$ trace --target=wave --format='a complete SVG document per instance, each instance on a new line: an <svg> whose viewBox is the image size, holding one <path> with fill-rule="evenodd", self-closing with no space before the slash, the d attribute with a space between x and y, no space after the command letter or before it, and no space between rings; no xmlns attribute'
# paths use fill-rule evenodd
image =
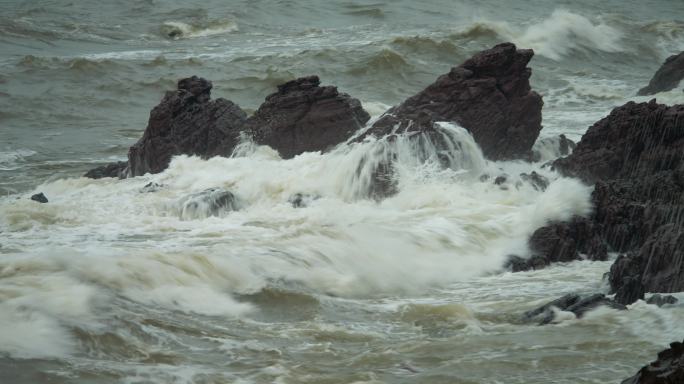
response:
<svg viewBox="0 0 684 384"><path fill-rule="evenodd" d="M584 16L565 10L557 9L547 18L523 28L518 27L506 22L500 21L479 20L456 31L451 36L456 39L469 39L495 36L505 40L512 41L522 47L534 49L536 54L558 61L570 54L583 51L622 52L627 50L622 44L624 33L618 29L603 22L594 22Z"/></svg>
<svg viewBox="0 0 684 384"><path fill-rule="evenodd" d="M160 31L163 36L174 40L181 39L195 38L212 36L234 32L238 30L238 25L232 20L220 20L218 21L212 21L205 23L188 23L177 21L167 21L162 24Z"/></svg>
<svg viewBox="0 0 684 384"><path fill-rule="evenodd" d="M38 152L26 149L19 149L17 150L0 152L0 171L9 171L19 169L26 158L34 155Z"/></svg>

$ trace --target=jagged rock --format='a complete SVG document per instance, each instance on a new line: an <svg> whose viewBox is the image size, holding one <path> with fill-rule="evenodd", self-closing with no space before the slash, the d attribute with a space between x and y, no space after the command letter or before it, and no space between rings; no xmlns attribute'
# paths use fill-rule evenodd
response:
<svg viewBox="0 0 684 384"><path fill-rule="evenodd" d="M625 305L628 305L633 303L640 299L643 300L645 296L645 290L644 286L639 277L634 276L630 276L622 279L620 287L617 290L615 296L615 302Z"/></svg>
<svg viewBox="0 0 684 384"><path fill-rule="evenodd" d="M297 79L278 86L278 91L268 96L265 101L246 123L245 130L251 134L255 142L272 147L284 158L291 158L302 153L312 151L323 151L347 140L371 118L359 101L344 93L339 93L335 86L320 86L320 80L316 75Z"/></svg>
<svg viewBox="0 0 684 384"><path fill-rule="evenodd" d="M620 292L619 300L629 301L641 296L641 283L645 292L673 292L684 290L684 273L682 264L684 215L684 105L667 106L658 104L653 100L647 103L630 102L613 110L608 116L590 127L571 155L555 161L553 167L566 176L574 176L596 185L592 194L595 211L590 219L597 235L603 239L612 250L629 253L618 258L611 269L609 281L614 292Z"/></svg>
<svg viewBox="0 0 684 384"><path fill-rule="evenodd" d="M180 215L181 219L197 219L206 218L212 216L220 216L228 212L240 209L240 203L234 194L228 191L218 188L211 188L201 192L195 193L185 197L179 201Z"/></svg>
<svg viewBox="0 0 684 384"><path fill-rule="evenodd" d="M125 178L127 172L128 162L114 162L89 170L83 177L95 179L106 178L106 177L115 178Z"/></svg>
<svg viewBox="0 0 684 384"><path fill-rule="evenodd" d="M582 259L580 253L584 253L589 260L606 260L608 255L605 243L597 234L594 224L590 221L581 217L575 217L567 222L556 222L540 228L533 233L528 242L531 253L530 258L526 259L518 257L512 265L510 260L506 265L514 271L523 271L533 269L540 269L554 262L568 262Z"/></svg>
<svg viewBox="0 0 684 384"><path fill-rule="evenodd" d="M678 53L680 54L670 56L666 60L654 75L647 86L639 90L637 94L641 96L650 95L660 92L672 90L677 87L682 79L684 79L684 52Z"/></svg>
<svg viewBox="0 0 684 384"><path fill-rule="evenodd" d="M678 172L679 177L684 176L680 168L684 154L684 105L666 106L652 100L647 103L638 103L631 102L616 108L607 116L590 127L570 156L554 161L554 167L565 175L578 177L589 183L619 179L629 179L645 177L661 172Z"/></svg>
<svg viewBox="0 0 684 384"><path fill-rule="evenodd" d="M657 360L639 370L636 375L621 382L621 384L679 384L684 383L684 343L676 342L670 344L670 348L660 352L657 356Z"/></svg>
<svg viewBox="0 0 684 384"><path fill-rule="evenodd" d="M500 175L495 178L494 183L496 185L501 185L505 183L506 183L507 179L507 175Z"/></svg>
<svg viewBox="0 0 684 384"><path fill-rule="evenodd" d="M537 322L541 325L549 324L554 320L555 316L553 308L563 311L572 312L577 318L581 318L589 311L601 306L606 306L615 309L622 310L626 310L626 307L607 298L602 294L594 294L587 296L583 296L574 294L568 294L532 310L528 311L523 314L523 320Z"/></svg>
<svg viewBox="0 0 684 384"><path fill-rule="evenodd" d="M640 281L646 292L677 292L684 291L684 232L681 227L673 224L662 225L652 236L650 236L638 252L633 253L619 257L611 268L609 281L612 289L618 291L634 280Z"/></svg>
<svg viewBox="0 0 684 384"><path fill-rule="evenodd" d="M661 307L665 305L669 305L676 304L679 300L675 297L670 295L666 295L654 294L645 301L649 304L658 305L656 306Z"/></svg>
<svg viewBox="0 0 684 384"><path fill-rule="evenodd" d="M48 203L48 200L46 196L41 192L42 193L35 194L30 197L31 200L34 201L41 203Z"/></svg>
<svg viewBox="0 0 684 384"><path fill-rule="evenodd" d="M375 124L366 134L382 137L392 133L417 132L433 136L431 141L439 143L441 138L434 128L435 122L454 122L471 132L486 157L496 160L528 157L541 129L541 110L543 103L540 95L530 89L529 78L532 70L526 67L533 55L533 50L517 49L513 43L504 43L476 54L459 66L452 68L449 73L441 76L424 90L389 110Z"/></svg>
<svg viewBox="0 0 684 384"><path fill-rule="evenodd" d="M239 135L247 117L244 111L233 102L223 99L210 100L211 82L194 76L179 81L177 90L166 93L160 104L151 111L148 125L141 139L128 150L129 176L136 176L148 173L159 173L165 169L173 156L183 154L200 156L206 158L218 155L228 155L239 141Z"/></svg>

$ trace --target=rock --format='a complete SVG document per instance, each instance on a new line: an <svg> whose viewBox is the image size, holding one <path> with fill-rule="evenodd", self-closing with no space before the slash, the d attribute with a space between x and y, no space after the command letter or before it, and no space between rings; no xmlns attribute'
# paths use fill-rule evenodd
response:
<svg viewBox="0 0 684 384"><path fill-rule="evenodd" d="M619 179L631 179L645 177L662 172L680 171L679 176L684 176L680 168L684 154L684 105L666 106L653 101L646 103L638 103L631 102L616 108L607 116L590 127L571 154L554 162L554 168L566 176L578 177L589 183Z"/></svg>
<svg viewBox="0 0 684 384"><path fill-rule="evenodd" d="M641 284L645 292L676 292L684 289L684 273L682 267L684 212L684 105L665 106L652 101L647 103L630 102L613 110L607 117L594 124L587 132L571 154L554 162L553 167L566 176L574 176L595 185L592 197L595 210L590 220L596 233L613 251L628 252L617 259L611 269L609 281L614 292L619 292L618 301L628 302L641 295Z"/></svg>
<svg viewBox="0 0 684 384"><path fill-rule="evenodd" d="M310 194L301 193L297 193L289 197L288 202L295 208L300 208L307 207L310 203L319 198L319 196Z"/></svg>
<svg viewBox="0 0 684 384"><path fill-rule="evenodd" d="M657 360L639 370L636 375L623 381L622 384L679 384L684 383L684 343L676 342L670 344L670 348L660 352L657 356Z"/></svg>
<svg viewBox="0 0 684 384"><path fill-rule="evenodd" d="M532 310L528 311L523 314L523 320L537 322L541 325L549 324L554 320L555 316L554 308L562 311L571 312L578 318L582 318L587 312L601 306L606 306L615 309L622 310L626 310L625 306L617 303L607 298L602 294L594 294L587 296L583 296L574 294L568 294Z"/></svg>
<svg viewBox="0 0 684 384"><path fill-rule="evenodd" d="M672 305L677 303L678 301L679 300L675 297L670 295L665 295L665 296L658 294L654 294L645 301L649 304L658 305L656 306L661 307L665 305Z"/></svg>
<svg viewBox="0 0 684 384"><path fill-rule="evenodd" d="M615 302L625 305L629 305L639 300L643 300L645 295L644 286L641 280L638 276L630 276L622 279L620 287L617 289L615 297Z"/></svg>
<svg viewBox="0 0 684 384"><path fill-rule="evenodd" d="M545 177L541 175L534 171L528 174L524 173L520 173L520 178L525 182L529 183L536 190L541 191L545 191L549 184L549 180Z"/></svg>
<svg viewBox="0 0 684 384"><path fill-rule="evenodd" d="M575 217L567 222L559 222L551 223L538 229L533 233L528 242L531 256L526 263L518 260L514 266L516 272L533 269L540 269L554 262L568 262L582 259L580 253L585 254L587 259L594 260L606 260L608 256L606 244L597 234L595 226L591 221L581 217Z"/></svg>
<svg viewBox="0 0 684 384"><path fill-rule="evenodd" d="M516 255L509 255L504 265L504 269L510 270L512 272L518 272L525 271L542 269L546 267L549 263L544 257L533 255L528 258L524 258Z"/></svg>
<svg viewBox="0 0 684 384"><path fill-rule="evenodd" d="M86 173L83 177L95 179L106 178L106 177L115 178L126 178L127 172L128 162L114 162L92 169Z"/></svg>
<svg viewBox="0 0 684 384"><path fill-rule="evenodd" d="M453 122L470 131L486 157L495 160L522 158L527 157L541 129L541 110L543 103L540 95L530 89L529 80L532 70L526 67L533 55L533 50L517 49L513 43L504 43L476 54L459 66L452 68L448 74L443 75L422 91L387 111L366 134L381 137L395 133L414 132L432 136L433 142L440 143L440 134L433 129L436 122Z"/></svg>
<svg viewBox="0 0 684 384"><path fill-rule="evenodd" d="M646 292L677 292L684 291L684 232L681 227L671 224L660 226L646 241L639 251L622 256L617 259L611 268L609 281L612 289L619 292L635 280L639 281L643 286Z"/></svg>
<svg viewBox="0 0 684 384"><path fill-rule="evenodd" d="M247 122L245 129L253 138L256 143L269 146L277 150L283 158L291 158L302 153L312 151L323 151L346 141L371 118L359 101L344 93L339 93L335 86L320 86L320 80L316 75L297 79L278 86L278 91L268 96L265 101Z"/></svg>
<svg viewBox="0 0 684 384"><path fill-rule="evenodd" d="M160 104L151 111L148 125L141 139L129 149L129 176L136 176L148 173L158 173L166 169L172 157L179 154L195 155L207 158L217 155L228 155L238 143L241 130L247 118L245 112L232 102L221 98L210 101L211 82L194 76L178 81L178 90L167 92Z"/></svg>
<svg viewBox="0 0 684 384"><path fill-rule="evenodd" d="M505 183L506 183L507 179L507 175L500 175L495 178L494 183L496 185L501 185Z"/></svg>
<svg viewBox="0 0 684 384"><path fill-rule="evenodd" d="M532 149L531 157L527 160L531 162L538 162L544 159L549 160L554 160L560 157L567 156L573 151L576 146L576 143L566 137L566 136L562 134L555 137L547 137L536 141Z"/></svg>
<svg viewBox="0 0 684 384"><path fill-rule="evenodd" d="M164 186L165 185L154 182L150 182L140 189L141 194L142 193L149 193L156 192L163 188Z"/></svg>
<svg viewBox="0 0 684 384"><path fill-rule="evenodd" d="M30 197L31 200L41 203L48 203L48 200L46 196L41 192L42 193L35 194Z"/></svg>
<svg viewBox="0 0 684 384"><path fill-rule="evenodd" d="M654 94L660 92L668 91L676 88L684 77L684 52L668 57L666 60L654 75L647 86L639 90L637 94L641 96Z"/></svg>
<svg viewBox="0 0 684 384"><path fill-rule="evenodd" d="M180 215L181 219L197 219L206 218L212 216L220 216L228 212L240 209L240 205L235 195L228 191L217 188L212 188L200 192L189 195L179 201Z"/></svg>

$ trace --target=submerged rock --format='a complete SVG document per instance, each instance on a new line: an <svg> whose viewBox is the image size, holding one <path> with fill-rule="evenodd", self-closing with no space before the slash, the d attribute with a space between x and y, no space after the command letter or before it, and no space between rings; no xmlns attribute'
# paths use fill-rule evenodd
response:
<svg viewBox="0 0 684 384"><path fill-rule="evenodd" d="M194 77L178 80L178 90L167 92L160 104L151 111L148 125L141 139L129 149L129 176L137 176L149 173L158 173L166 169L172 157L180 154L200 156L206 158L218 155L230 155L223 149L229 146L231 151L238 143L241 130L247 118L245 112L232 102L221 98L210 101L211 82L206 79Z"/></svg>
<svg viewBox="0 0 684 384"><path fill-rule="evenodd" d="M543 103L540 95L531 90L529 82L531 70L527 65L533 55L533 50L517 49L513 43L504 43L478 53L448 73L439 77L435 82L422 91L387 111L366 134L381 137L391 134L407 132L417 132L433 136L433 141L439 144L441 137L434 129L435 122L453 122L470 131L486 157L495 160L521 158L528 157L541 129L541 110Z"/></svg>
<svg viewBox="0 0 684 384"><path fill-rule="evenodd" d="M520 178L525 182L529 183L536 190L541 191L545 191L549 184L549 180L545 176L541 175L534 171L533 171L528 174L526 173L520 173Z"/></svg>
<svg viewBox="0 0 684 384"><path fill-rule="evenodd" d="M48 203L48 200L46 196L41 192L42 193L35 194L30 197L31 200L34 201L41 203Z"/></svg>
<svg viewBox="0 0 684 384"><path fill-rule="evenodd" d="M666 60L654 75L647 86L639 90L637 94L641 96L650 95L660 92L668 91L676 88L684 77L684 52L678 53L680 54L670 56Z"/></svg>
<svg viewBox="0 0 684 384"><path fill-rule="evenodd" d="M555 309L567 312L571 312L578 318L582 318L584 314L591 310L598 308L600 306L606 306L615 309L622 310L626 310L626 307L607 298L602 294L594 294L587 296L582 296L578 294L568 294L532 310L528 311L523 314L524 321L532 321L537 322L541 325L549 324L554 321L556 314L554 310Z"/></svg>
<svg viewBox="0 0 684 384"><path fill-rule="evenodd" d="M240 205L235 195L229 191L217 188L213 188L189 195L179 201L180 215L181 219L195 219L206 218L212 216L219 216L231 211L235 211L240 209Z"/></svg>
<svg viewBox="0 0 684 384"><path fill-rule="evenodd" d="M684 343L676 342L670 344L670 348L658 353L657 360L642 368L638 371L636 375L621 382L621 384L679 384L684 383Z"/></svg>
<svg viewBox="0 0 684 384"><path fill-rule="evenodd" d="M312 202L321 196L311 194L301 193L297 193L289 197L288 202L295 208L303 208L308 206Z"/></svg>
<svg viewBox="0 0 684 384"><path fill-rule="evenodd" d="M320 80L316 75L297 79L278 86L278 91L268 96L265 101L247 122L245 129L253 138L256 143L269 146L277 150L283 158L291 158L304 152L324 151L347 140L371 118L362 107L360 101L344 93L340 93L335 86L320 86Z"/></svg>
<svg viewBox="0 0 684 384"><path fill-rule="evenodd" d="M569 155L573 151L576 146L576 143L569 139L563 134L555 137L548 137L538 140L534 145L532 149L531 155L528 161L533 162L537 162L543 159L552 160Z"/></svg>
<svg viewBox="0 0 684 384"><path fill-rule="evenodd" d="M676 304L679 300L675 297L670 295L666 295L654 294L645 301L649 304L658 305L656 306L661 307L665 305L669 305Z"/></svg>
<svg viewBox="0 0 684 384"><path fill-rule="evenodd" d="M125 178L127 174L128 162L114 162L92 169L86 173L85 173L83 177L95 179L106 178Z"/></svg>

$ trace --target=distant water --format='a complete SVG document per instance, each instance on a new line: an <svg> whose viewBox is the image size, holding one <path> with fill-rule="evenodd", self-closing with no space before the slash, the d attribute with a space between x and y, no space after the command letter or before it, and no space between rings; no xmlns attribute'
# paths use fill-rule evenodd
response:
<svg viewBox="0 0 684 384"><path fill-rule="evenodd" d="M581 320L561 315L561 323L542 327L520 323L520 312L569 292L606 292L602 277L612 263L583 261L533 272L511 274L500 270L507 254L526 254L526 238L543 223L589 213L590 189L577 181L560 178L540 165L558 155L546 147L541 163L488 162L465 129L445 123L441 132L452 145L449 153L437 153L429 141L374 141L341 146L328 154L310 153L282 161L272 149L244 143L234 157L205 160L180 156L166 172L121 181L78 178L99 163L124 159L128 148L142 135L150 110L179 78L195 74L214 81L213 97L226 97L252 112L279 83L311 73L359 99L374 117L419 90L475 52L506 40L534 50L532 86L545 97L542 138L563 133L577 141L589 126L619 104L650 99L634 96L668 55L684 50L684 2L678 0L624 1L365 1L323 2L308 0L250 1L0 1L0 252L0 383L607 383L629 376L670 342L684 338L684 305L661 309L638 301L626 313L600 308ZM200 209L189 216L182 208L187 196L211 187L234 192L242 209L213 216ZM368 198L373 164L394 157L400 193L379 203ZM546 192L538 191L515 175L534 170L553 180ZM684 103L682 87L656 96L661 103ZM287 201L298 193L307 194L308 207L295 208ZM42 206L26 198L39 190L51 200ZM480 176L510 175L502 188ZM144 187L151 182L160 185L153 193Z"/></svg>

